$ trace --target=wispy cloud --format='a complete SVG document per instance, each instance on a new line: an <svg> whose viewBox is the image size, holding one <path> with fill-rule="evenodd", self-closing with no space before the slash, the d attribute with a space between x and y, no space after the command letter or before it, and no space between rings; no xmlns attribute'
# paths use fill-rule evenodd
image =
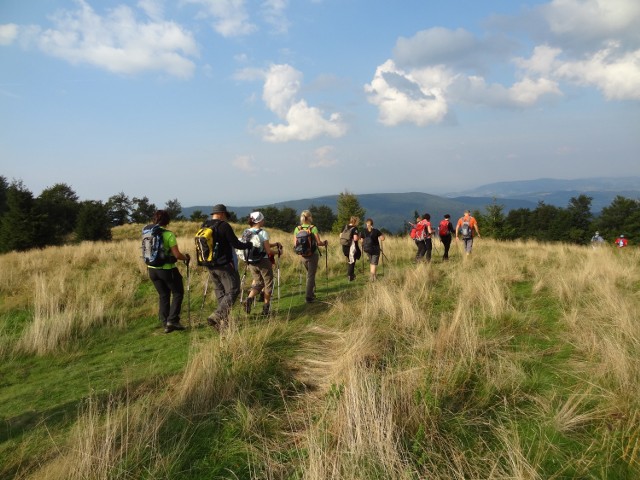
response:
<svg viewBox="0 0 640 480"><path fill-rule="evenodd" d="M337 164L338 162L334 155L334 147L330 146L324 146L319 148L314 151L314 159L309 165L310 168L328 168L333 166Z"/></svg>
<svg viewBox="0 0 640 480"><path fill-rule="evenodd" d="M0 45L9 45L13 43L17 37L19 27L15 24L11 23L9 24L4 24L0 25Z"/></svg>
<svg viewBox="0 0 640 480"><path fill-rule="evenodd" d="M255 164L254 159L251 155L238 155L232 162L232 166L244 172L253 174L259 170Z"/></svg>
<svg viewBox="0 0 640 480"><path fill-rule="evenodd" d="M185 4L194 4L199 6L204 9L200 13L200 17L213 19L212 27L216 32L224 37L235 37L247 35L254 33L258 28L256 24L250 21L249 14L244 0L181 0Z"/></svg>

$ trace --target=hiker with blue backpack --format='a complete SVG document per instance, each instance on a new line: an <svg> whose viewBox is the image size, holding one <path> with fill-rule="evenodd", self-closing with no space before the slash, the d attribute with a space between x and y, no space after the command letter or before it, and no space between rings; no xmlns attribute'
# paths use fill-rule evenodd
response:
<svg viewBox="0 0 640 480"><path fill-rule="evenodd" d="M458 220L455 231L456 241L459 241L459 234L464 243L464 250L467 256L471 254L473 244L474 236L480 237L480 233L478 228L478 224L475 218L471 214L470 210L466 210L463 216Z"/></svg>
<svg viewBox="0 0 640 480"><path fill-rule="evenodd" d="M176 264L177 260L183 260L188 267L190 260L189 254L183 254L179 249L175 234L166 228L170 221L169 213L165 210L157 210L154 215L152 224L143 227L142 244L143 257L148 269L148 275L159 295L159 319L163 326L166 334L176 330L184 330L185 328L180 322L180 317L184 291L183 279Z"/></svg>
<svg viewBox="0 0 640 480"><path fill-rule="evenodd" d="M300 224L294 229L294 250L296 254L300 256L300 260L307 273L306 278L306 284L305 299L307 303L311 303L315 301L316 274L318 266L320 253L319 246L328 247L328 240L322 241L319 233L317 227L313 225L312 213L308 210L303 210L300 216Z"/></svg>
<svg viewBox="0 0 640 480"><path fill-rule="evenodd" d="M264 215L260 211L250 213L248 222L250 227L245 230L242 236L242 240L253 245L252 249L244 254L244 259L252 276L253 280L249 294L244 304L244 309L247 314L251 312L251 308L256 296L262 292L264 296L264 303L261 315L268 316L271 312L270 302L272 295L274 280L273 270L271 258L273 253L274 248L278 257L281 253L282 248L281 243L271 244L268 232L264 229L265 219Z"/></svg>

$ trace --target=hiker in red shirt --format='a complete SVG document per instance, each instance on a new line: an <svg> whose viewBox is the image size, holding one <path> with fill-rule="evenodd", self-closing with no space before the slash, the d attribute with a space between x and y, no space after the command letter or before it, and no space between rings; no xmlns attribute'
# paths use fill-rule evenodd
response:
<svg viewBox="0 0 640 480"><path fill-rule="evenodd" d="M626 238L625 238L623 234L621 234L615 241L616 246L618 246L618 248L622 248L627 246L628 242Z"/></svg>
<svg viewBox="0 0 640 480"><path fill-rule="evenodd" d="M449 259L449 253L450 247L452 240L452 234L455 230L450 220L450 215L445 213L443 220L439 224L438 232L440 239L443 244L444 248L443 260L446 261Z"/></svg>

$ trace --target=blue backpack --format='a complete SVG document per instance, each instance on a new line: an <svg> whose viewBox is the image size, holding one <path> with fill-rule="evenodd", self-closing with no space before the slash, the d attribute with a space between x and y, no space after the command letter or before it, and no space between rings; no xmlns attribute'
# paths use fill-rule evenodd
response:
<svg viewBox="0 0 640 480"><path fill-rule="evenodd" d="M156 224L151 224L144 227L142 231L142 258L147 266L158 267L162 266L167 263L171 263L175 262L175 257L166 253L164 245L163 235L164 229Z"/></svg>

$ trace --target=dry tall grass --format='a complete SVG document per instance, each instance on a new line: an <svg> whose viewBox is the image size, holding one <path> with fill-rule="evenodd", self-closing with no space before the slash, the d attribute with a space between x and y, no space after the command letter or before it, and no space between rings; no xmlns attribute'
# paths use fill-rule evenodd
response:
<svg viewBox="0 0 640 480"><path fill-rule="evenodd" d="M547 456L554 455L566 462L555 470L590 477L598 464L604 479L610 466L621 459L637 471L640 466L639 390L640 385L639 252L537 244L533 242L502 243L481 239L468 259L455 249L449 264L407 265L416 250L408 240L390 238L385 244L385 276L366 285L357 299L347 292L332 295L330 307L311 322L297 324L279 316L256 328L235 325L226 336L197 336L184 372L168 382L160 396L99 403L90 399L62 456L37 474L73 478L127 478L127 471L108 477L107 470L142 463L152 477L162 477L171 458L158 455L157 436L171 411L189 417L203 416L234 401L251 415L252 390L263 385L262 373L288 369L307 390L282 395L286 403L284 428L269 439L256 423L248 420L246 428L263 440L252 462L262 462L253 478L280 478L293 472L305 479L451 478L542 479ZM10 257L11 273L0 269L0 293L8 293L12 303L34 308L33 320L15 344L16 349L39 353L62 347L79 331L97 323L120 323L146 273L142 264L130 260L138 257L138 241L120 241L99 251L93 246L55 250L71 267L56 269L53 259L42 268L29 258ZM299 272L297 258L286 248L281 262L285 284L294 286ZM332 276L345 274L344 260L334 244L329 248L328 269ZM547 436L551 432L571 438L576 450L561 453ZM15 275L32 279L30 285L10 286ZM282 461L281 449L292 447L299 456ZM275 232L273 239L289 245L289 235ZM80 302L90 291L98 299L94 305ZM191 240L187 235L178 239L188 252ZM283 355L282 338L290 345ZM584 432L599 434L586 440Z"/></svg>

